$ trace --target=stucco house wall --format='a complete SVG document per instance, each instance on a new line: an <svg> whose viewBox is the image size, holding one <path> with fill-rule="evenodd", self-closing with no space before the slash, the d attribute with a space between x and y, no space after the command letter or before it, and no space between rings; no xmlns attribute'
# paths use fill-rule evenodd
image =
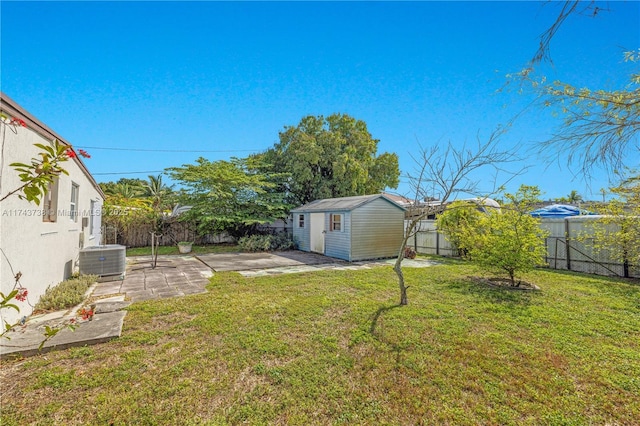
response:
<svg viewBox="0 0 640 426"><path fill-rule="evenodd" d="M57 183L57 190L51 191L55 219L46 220L44 203L37 205L21 199L15 194L0 202L0 288L5 295L13 289L15 281L14 277L19 271L22 275L19 283L28 290L28 301L17 303L20 308L19 313L12 309L3 309L0 313L4 320L11 322L31 313L32 307L49 286L53 286L69 277L78 268L79 249L101 244L100 216L104 195L80 159L75 158L62 163L69 175L60 174ZM38 156L39 149L33 145L37 143L48 145L55 139L69 144L3 93L0 108L3 117L0 126L0 198L22 185L17 173L9 164L16 162L29 163L30 159ZM72 191L77 192L76 206L77 217L72 214ZM19 118L25 122L26 127L9 124L11 118Z"/></svg>

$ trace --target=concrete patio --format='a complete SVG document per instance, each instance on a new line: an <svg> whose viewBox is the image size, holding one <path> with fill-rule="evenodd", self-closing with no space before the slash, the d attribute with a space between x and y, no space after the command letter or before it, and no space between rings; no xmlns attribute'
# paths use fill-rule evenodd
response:
<svg viewBox="0 0 640 426"><path fill-rule="evenodd" d="M115 294L125 294L127 299L132 302L154 299L180 296L206 292L205 288L214 272L209 267L194 257L188 256L159 256L154 268L153 260L150 255L127 258L127 270L124 280L105 282L99 283L92 295L97 297Z"/></svg>

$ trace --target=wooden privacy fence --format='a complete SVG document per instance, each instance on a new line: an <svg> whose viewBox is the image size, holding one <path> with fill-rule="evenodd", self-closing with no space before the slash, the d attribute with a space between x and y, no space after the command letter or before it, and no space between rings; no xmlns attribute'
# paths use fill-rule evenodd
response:
<svg viewBox="0 0 640 426"><path fill-rule="evenodd" d="M232 243L236 240L227 233L214 234L210 234L202 236L197 235L191 226L176 220L170 220L163 223L161 231L159 232L162 236L159 241L159 244L165 246L175 245L179 242L184 241L190 241L197 245L228 243ZM154 229L151 224L135 224L126 228L118 228L117 226L107 225L102 225L102 232L103 244L120 244L129 247L142 247L151 245L151 233ZM257 229L263 232L276 233L285 232L291 234L292 225L291 221L278 220L271 224L260 225Z"/></svg>
<svg viewBox="0 0 640 426"><path fill-rule="evenodd" d="M170 246L182 241L190 241L197 245L208 244L228 243L236 241L232 237L225 233L212 235L198 236L191 227L181 222L174 221L164 223L160 232L162 236L159 240L159 244L163 246ZM102 231L103 244L120 244L129 247L142 247L151 245L151 233L155 228L150 224L141 224L127 227L126 229L114 226L104 225Z"/></svg>
<svg viewBox="0 0 640 426"><path fill-rule="evenodd" d="M561 219L542 218L540 226L549 232L545 242L547 253L545 260L549 268L574 271L602 275L640 278L640 265L631 265L612 260L608 252L595 250L592 244L593 239L588 236L592 229L593 221L598 220L597 216L577 216ZM408 242L418 253L448 256L458 256L458 250L446 238L443 234L436 231L435 220L422 220L418 225L416 234Z"/></svg>

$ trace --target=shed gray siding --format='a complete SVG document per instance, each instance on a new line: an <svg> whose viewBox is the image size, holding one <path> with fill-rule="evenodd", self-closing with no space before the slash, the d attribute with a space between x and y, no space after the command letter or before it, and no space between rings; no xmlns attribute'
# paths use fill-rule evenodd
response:
<svg viewBox="0 0 640 426"><path fill-rule="evenodd" d="M299 250L310 252L310 213L293 212L293 224L292 233L294 240L297 244ZM302 229L299 225L299 215L304 215L304 226Z"/></svg>
<svg viewBox="0 0 640 426"><path fill-rule="evenodd" d="M311 214L324 214L324 254L331 257L352 261L391 257L395 257L402 241L404 230L404 208L381 195L369 195L318 200L299 207L291 211L293 215L293 235L297 242L299 250L312 251ZM330 224L332 214L342 214L341 231L332 231ZM299 217L302 213L306 219L304 228L299 227Z"/></svg>
<svg viewBox="0 0 640 426"><path fill-rule="evenodd" d="M351 261L350 255L351 237L351 227L350 222L351 212L345 211L330 211L325 214L325 228L327 231L325 235L325 255L336 258ZM342 227L342 231L330 231L330 216L333 214L340 214L343 216Z"/></svg>
<svg viewBox="0 0 640 426"><path fill-rule="evenodd" d="M404 211L383 198L378 198L354 210L351 215L351 261L391 257L397 256L403 237L404 229Z"/></svg>

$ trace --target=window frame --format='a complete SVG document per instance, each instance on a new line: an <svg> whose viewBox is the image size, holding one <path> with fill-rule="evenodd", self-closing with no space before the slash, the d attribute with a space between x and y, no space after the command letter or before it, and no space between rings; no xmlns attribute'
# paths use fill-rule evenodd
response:
<svg viewBox="0 0 640 426"><path fill-rule="evenodd" d="M48 185L46 194L43 197L43 208L42 221L46 223L53 223L57 222L58 193L59 183L59 179L56 175Z"/></svg>
<svg viewBox="0 0 640 426"><path fill-rule="evenodd" d="M91 237L95 236L95 212L97 204L97 200L91 199L90 201L89 222L89 234Z"/></svg>
<svg viewBox="0 0 640 426"><path fill-rule="evenodd" d="M70 210L69 214L71 222L77 223L78 219L79 201L79 184L72 182L71 188L70 203Z"/></svg>
<svg viewBox="0 0 640 426"><path fill-rule="evenodd" d="M303 214L299 214L297 223L299 228L305 228L305 215Z"/></svg>
<svg viewBox="0 0 640 426"><path fill-rule="evenodd" d="M329 228L331 232L344 232L344 214L334 213L330 213L329 220Z"/></svg>

